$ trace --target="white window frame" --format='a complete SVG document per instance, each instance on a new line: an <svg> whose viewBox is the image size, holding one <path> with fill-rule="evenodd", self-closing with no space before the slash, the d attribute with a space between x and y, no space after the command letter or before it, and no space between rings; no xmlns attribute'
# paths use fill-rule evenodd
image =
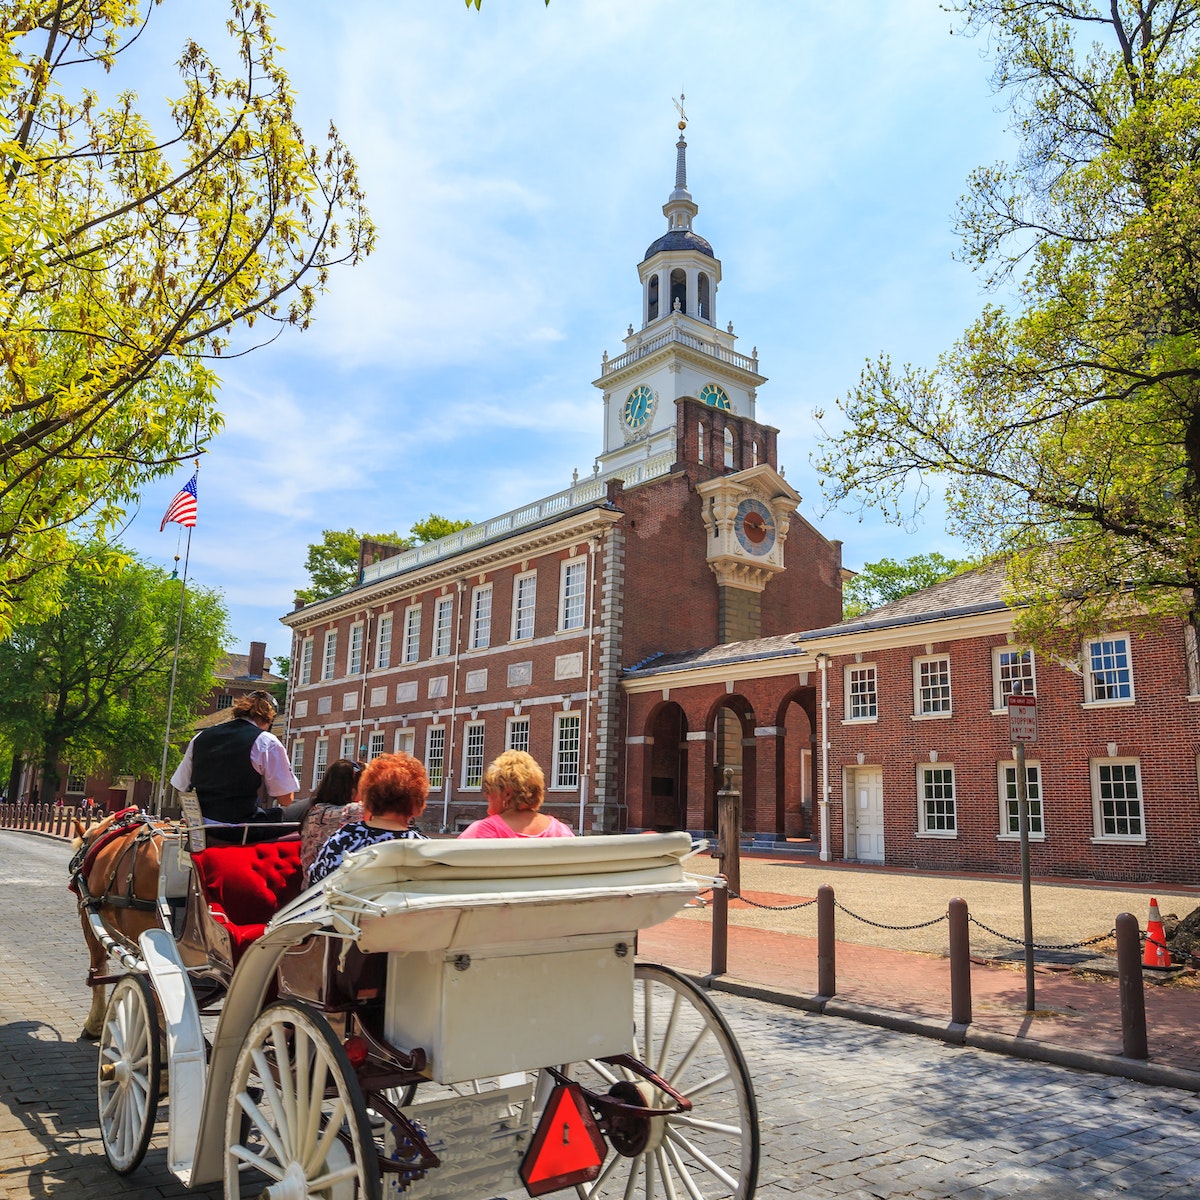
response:
<svg viewBox="0 0 1200 1200"><path fill-rule="evenodd" d="M337 629L326 630L324 637L321 681L335 678L336 666L337 638Z"/></svg>
<svg viewBox="0 0 1200 1200"><path fill-rule="evenodd" d="M583 629L586 624L587 557L563 560L560 577L559 604L559 631L564 632ZM578 579L578 591L572 589L571 582Z"/></svg>
<svg viewBox="0 0 1200 1200"><path fill-rule="evenodd" d="M453 624L454 596L444 596L436 601L434 611L434 625L432 658L447 657L453 652Z"/></svg>
<svg viewBox="0 0 1200 1200"><path fill-rule="evenodd" d="M302 777L303 766L304 758L304 738L298 737L293 741L290 758L290 763L293 773L299 781Z"/></svg>
<svg viewBox="0 0 1200 1200"><path fill-rule="evenodd" d="M918 823L917 836L933 838L953 839L958 837L957 814L956 776L954 764L939 762L918 763L916 780L917 785ZM935 795L930 789L945 787L948 781L950 794ZM939 814L930 806L945 803L949 801L949 809Z"/></svg>
<svg viewBox="0 0 1200 1200"><path fill-rule="evenodd" d="M848 723L878 723L878 672L876 663L851 663L844 667L844 720ZM859 698L868 694L859 687L869 678L870 685L869 693L870 699L869 705L858 703ZM867 708L871 711L856 711L856 708ZM864 677L856 681L855 675Z"/></svg>
<svg viewBox="0 0 1200 1200"><path fill-rule="evenodd" d="M463 740L462 779L461 786L464 791L480 791L485 765L485 722L477 720L466 722L463 727Z"/></svg>
<svg viewBox="0 0 1200 1200"><path fill-rule="evenodd" d="M356 622L351 625L349 632L349 641L347 661L347 675L352 676L361 674L363 662L363 647L365 627L363 622Z"/></svg>
<svg viewBox="0 0 1200 1200"><path fill-rule="evenodd" d="M474 650L489 648L490 643L493 590L492 583L475 586L472 591L470 648Z"/></svg>
<svg viewBox="0 0 1200 1200"><path fill-rule="evenodd" d="M426 733L425 764L431 790L442 787L445 779L446 726L438 725L428 727Z"/></svg>
<svg viewBox="0 0 1200 1200"><path fill-rule="evenodd" d="M507 719L506 725L505 750L517 750L529 753L530 737L530 720L529 715L523 716L512 716Z"/></svg>
<svg viewBox="0 0 1200 1200"><path fill-rule="evenodd" d="M86 772L82 774L75 773L68 764L64 771L64 795L82 795L86 793L87 787L87 776Z"/></svg>
<svg viewBox="0 0 1200 1200"><path fill-rule="evenodd" d="M993 696L993 712L1007 711L1008 695L1015 694L1009 685L1018 678L1022 683L1021 695L1036 696L1036 656L1032 647L1007 644L993 647L992 652ZM1023 670L1015 675L1010 668L1007 672L1009 679L1005 680L1005 665L1001 660L1010 656L1016 660L1027 660L1028 671Z"/></svg>
<svg viewBox="0 0 1200 1200"><path fill-rule="evenodd" d="M415 729L409 728L400 728L395 731L394 744L394 753L406 753L415 757Z"/></svg>
<svg viewBox="0 0 1200 1200"><path fill-rule="evenodd" d="M1126 631L1090 638L1084 643L1082 660L1084 672L1085 704L1109 706L1130 705L1135 699L1132 659L1132 640ZM1124 695L1104 695L1111 688L1126 691ZM1100 670L1095 669L1099 658ZM1101 680L1100 676L1112 677Z"/></svg>
<svg viewBox="0 0 1200 1200"><path fill-rule="evenodd" d="M1019 840L1018 803L1016 791L1017 769L1015 760L999 761L997 776L1000 819L998 839L1005 841ZM1045 811L1041 765L1039 760L1026 760L1026 770L1029 810L1030 841L1043 841L1045 837Z"/></svg>
<svg viewBox="0 0 1200 1200"><path fill-rule="evenodd" d="M913 660L914 719L944 719L953 716L953 694L950 655L945 653L918 657ZM929 674L922 669L945 662L945 682L938 681L931 684L923 681ZM935 690L939 691L944 687L946 692L944 697L932 694ZM944 703L945 707L933 707Z"/></svg>
<svg viewBox="0 0 1200 1200"><path fill-rule="evenodd" d="M310 684L312 680L312 664L314 645L314 638L310 636L302 640L300 649L299 662L298 686L304 686Z"/></svg>
<svg viewBox="0 0 1200 1200"><path fill-rule="evenodd" d="M378 624L375 663L376 670L384 670L389 668L390 664L393 623L393 614L389 612L381 615Z"/></svg>
<svg viewBox="0 0 1200 1200"><path fill-rule="evenodd" d="M581 742L581 714L576 712L556 713L554 724L554 743L552 771L552 790L577 790L580 784L583 748ZM565 731L574 729L574 736L571 740ZM570 743L573 739L573 750Z"/></svg>
<svg viewBox="0 0 1200 1200"><path fill-rule="evenodd" d="M383 730L375 730L370 733L368 741L368 752L367 761L371 761L385 753L385 735Z"/></svg>
<svg viewBox="0 0 1200 1200"><path fill-rule="evenodd" d="M421 605L417 604L408 607L404 614L404 634L403 663L412 663L420 660Z"/></svg>
<svg viewBox="0 0 1200 1200"><path fill-rule="evenodd" d="M328 737L319 737L316 742L314 758L312 788L317 788L322 780L328 766Z"/></svg>
<svg viewBox="0 0 1200 1200"><path fill-rule="evenodd" d="M735 447L733 434L731 429L726 427L723 434L723 458L724 466L731 469L735 467L734 456Z"/></svg>
<svg viewBox="0 0 1200 1200"><path fill-rule="evenodd" d="M1146 842L1145 802L1139 758L1133 757L1091 759L1090 767L1093 808L1093 841L1099 843L1128 844L1142 845ZM1110 773L1109 786L1113 783L1110 772L1119 767L1126 776L1122 783L1129 783L1127 771L1129 767L1133 768L1132 780L1137 793L1133 800L1137 807L1137 816L1132 818L1127 813L1120 817L1114 808L1110 819L1115 826L1122 820L1136 820L1139 829L1138 833L1106 832L1105 827L1105 799L1111 799L1114 805L1124 802L1129 803L1131 797L1107 798L1103 795L1106 773Z"/></svg>
<svg viewBox="0 0 1200 1200"><path fill-rule="evenodd" d="M536 621L537 570L516 575L513 582L513 603L511 640L516 641L530 640L534 637Z"/></svg>
<svg viewBox="0 0 1200 1200"><path fill-rule="evenodd" d="M355 736L353 732L349 732L342 735L341 740L339 758L354 761L357 757L356 753Z"/></svg>

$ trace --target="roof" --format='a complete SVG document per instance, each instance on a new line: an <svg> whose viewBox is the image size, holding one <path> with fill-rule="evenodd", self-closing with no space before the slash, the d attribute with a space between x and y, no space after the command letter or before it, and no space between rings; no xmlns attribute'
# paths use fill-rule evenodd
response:
<svg viewBox="0 0 1200 1200"><path fill-rule="evenodd" d="M679 229L669 231L650 245L644 256L643 262L661 251L694 251L715 259L715 255L709 242L692 231Z"/></svg>
<svg viewBox="0 0 1200 1200"><path fill-rule="evenodd" d="M267 656L263 661L263 673L257 677L249 675L250 654L230 653L221 656L213 670L214 677L220 681L245 680L266 683L284 682L282 677L274 674L270 671L271 659Z"/></svg>

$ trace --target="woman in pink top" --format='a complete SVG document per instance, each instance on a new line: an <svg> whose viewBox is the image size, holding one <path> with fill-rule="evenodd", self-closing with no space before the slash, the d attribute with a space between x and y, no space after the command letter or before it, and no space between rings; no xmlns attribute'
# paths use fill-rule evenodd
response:
<svg viewBox="0 0 1200 1200"><path fill-rule="evenodd" d="M493 761L483 775L481 787L488 800L489 816L471 824L458 836L467 838L573 837L572 829L560 820L539 811L544 798L545 784L542 770L530 755L522 751L507 751Z"/></svg>

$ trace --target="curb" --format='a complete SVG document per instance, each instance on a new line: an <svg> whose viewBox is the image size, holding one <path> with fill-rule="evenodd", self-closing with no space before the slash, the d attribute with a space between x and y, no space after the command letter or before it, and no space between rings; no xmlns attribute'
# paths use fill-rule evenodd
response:
<svg viewBox="0 0 1200 1200"><path fill-rule="evenodd" d="M832 1017L854 1020L864 1024L934 1039L950 1044L1124 1078L1140 1083L1200 1093L1200 1072L1175 1067L979 1029L958 1023L938 1021L842 1000L835 997L810 996L757 984L728 976L690 975L691 979L703 988Z"/></svg>

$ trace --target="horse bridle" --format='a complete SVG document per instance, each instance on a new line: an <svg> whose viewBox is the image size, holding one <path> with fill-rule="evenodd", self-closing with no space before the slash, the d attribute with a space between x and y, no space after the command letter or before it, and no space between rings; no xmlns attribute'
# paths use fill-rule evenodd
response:
<svg viewBox="0 0 1200 1200"><path fill-rule="evenodd" d="M157 899L149 900L134 895L138 851L159 832L150 819L138 812L126 820L115 822L93 846L82 845L72 858L69 866L81 909L96 911L106 904L114 908L126 908L138 911L158 911ZM141 825L133 840L117 860L100 896L93 894L87 886L85 864L90 856L97 854L102 847L117 836L126 832L137 823ZM118 872L128 853L129 871L124 895L111 890L114 886Z"/></svg>

